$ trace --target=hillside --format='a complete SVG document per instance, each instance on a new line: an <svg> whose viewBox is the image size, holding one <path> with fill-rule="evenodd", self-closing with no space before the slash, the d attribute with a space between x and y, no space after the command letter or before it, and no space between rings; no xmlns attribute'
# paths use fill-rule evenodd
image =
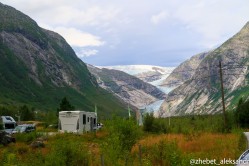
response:
<svg viewBox="0 0 249 166"><path fill-rule="evenodd" d="M205 57L200 63L194 72L193 76L187 81L183 84L171 92L161 108L160 115L161 116L183 115L186 114L209 114L220 113L222 109L221 104L221 98L219 68L219 60L222 64L223 76L223 80L225 95L225 103L227 108L231 110L235 107L241 97L247 98L249 94L248 78L249 80L248 71L249 45L249 22L242 28L242 30L219 47L216 49L208 53Z"/></svg>
<svg viewBox="0 0 249 166"><path fill-rule="evenodd" d="M81 109L89 111L93 111L95 103L97 104L100 115L108 115L115 113L120 115L124 114L123 104L112 95L105 96L101 95L106 91L98 87L96 80L89 72L86 65L76 56L73 50L65 40L59 34L40 28L35 21L27 16L11 7L4 5L0 3L0 18L1 22L0 27L0 54L1 58L0 65L0 105L17 105L26 104L42 110L55 110L63 96L67 96L74 106L75 105L77 109Z"/></svg>
<svg viewBox="0 0 249 166"><path fill-rule="evenodd" d="M169 76L174 69L174 67L166 67L147 65L122 65L118 66L103 66L99 68L101 68L112 69L122 71L126 73L134 76L150 84L155 86L166 94L174 88L170 87L166 86L168 85L162 85L164 80Z"/></svg>
<svg viewBox="0 0 249 166"><path fill-rule="evenodd" d="M129 103L138 108L142 108L146 105L150 104L158 100L161 100L165 98L165 94L158 89L154 86L139 79L124 72L117 70L102 68L102 69L95 67L91 65L88 65L88 68L91 73L97 78L97 81L101 87L109 91L115 93L115 95L119 97L119 98L127 103Z"/></svg>
<svg viewBox="0 0 249 166"><path fill-rule="evenodd" d="M190 79L194 74L195 71L201 62L206 56L209 53L201 53L192 57L188 60L187 60L182 63L172 71L170 75L164 80L162 81L161 85L164 86L172 87L176 87L182 84L186 81Z"/></svg>

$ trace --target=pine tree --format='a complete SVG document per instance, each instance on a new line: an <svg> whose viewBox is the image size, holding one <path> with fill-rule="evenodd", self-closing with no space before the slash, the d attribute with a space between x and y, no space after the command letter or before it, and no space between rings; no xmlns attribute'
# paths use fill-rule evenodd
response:
<svg viewBox="0 0 249 166"><path fill-rule="evenodd" d="M57 114L58 116L58 112L61 111L71 111L75 110L75 107L72 105L70 103L66 97L64 97L61 101L60 106L57 110Z"/></svg>

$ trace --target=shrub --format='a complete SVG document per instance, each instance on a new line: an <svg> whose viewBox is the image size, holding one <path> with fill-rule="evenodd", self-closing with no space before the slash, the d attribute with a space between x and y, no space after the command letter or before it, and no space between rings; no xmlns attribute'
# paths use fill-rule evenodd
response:
<svg viewBox="0 0 249 166"><path fill-rule="evenodd" d="M85 166L89 165L89 153L86 147L82 143L80 140L73 139L73 136L71 140L69 139L65 139L65 137L62 137L55 140L53 144L51 144L51 152L46 156L45 161L45 165L50 166L58 165L59 166L66 166L70 165L81 166Z"/></svg>
<svg viewBox="0 0 249 166"><path fill-rule="evenodd" d="M29 133L16 133L15 137L17 142L23 142L29 144L35 140L39 135L35 132L31 132Z"/></svg>
<svg viewBox="0 0 249 166"><path fill-rule="evenodd" d="M148 146L142 147L143 160L143 164L150 165L171 165L178 166L182 165L181 159L182 160L181 156L182 156L181 152L178 148L176 143L174 142L168 142L162 141L156 144L151 147L146 147ZM150 164L148 164L148 161L150 161Z"/></svg>
<svg viewBox="0 0 249 166"><path fill-rule="evenodd" d="M168 130L166 124L164 120L160 119L156 119L153 114L154 113L147 113L144 118L143 129L143 130L147 132L162 133L167 133Z"/></svg>
<svg viewBox="0 0 249 166"><path fill-rule="evenodd" d="M131 150L141 135L141 131L139 127L134 119L124 119L115 117L114 119L107 122L106 123L106 127L109 133L107 137L103 142L101 146L102 153L103 153L106 160L107 164L113 164L113 162L117 163L117 166L119 162L120 164L120 160L123 161L130 155Z"/></svg>
<svg viewBox="0 0 249 166"><path fill-rule="evenodd" d="M244 102L243 98L242 100L241 98L238 103L238 105L235 113L236 121L239 126L244 128L248 128L249 126L249 101Z"/></svg>

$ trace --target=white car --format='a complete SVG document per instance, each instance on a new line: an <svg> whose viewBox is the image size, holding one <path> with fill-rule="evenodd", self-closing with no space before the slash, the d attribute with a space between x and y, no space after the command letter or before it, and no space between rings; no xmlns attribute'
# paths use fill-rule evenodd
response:
<svg viewBox="0 0 249 166"><path fill-rule="evenodd" d="M13 135L15 133L28 133L34 131L35 131L35 126L31 124L24 124L20 125L16 126L16 128L12 131Z"/></svg>
<svg viewBox="0 0 249 166"><path fill-rule="evenodd" d="M237 161L237 162L236 166L248 166L249 164L249 149L247 149L239 158Z"/></svg>

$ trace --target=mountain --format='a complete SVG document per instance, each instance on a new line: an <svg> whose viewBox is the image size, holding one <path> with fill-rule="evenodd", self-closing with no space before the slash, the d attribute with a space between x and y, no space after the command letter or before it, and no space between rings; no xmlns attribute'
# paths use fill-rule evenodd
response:
<svg viewBox="0 0 249 166"><path fill-rule="evenodd" d="M169 76L172 71L173 71L174 67L166 67L147 65L123 65L121 66L102 66L98 67L101 68L112 69L122 71L126 73L134 76L146 82L155 86L166 94L174 88L169 87L166 85L161 85L164 80Z"/></svg>
<svg viewBox="0 0 249 166"><path fill-rule="evenodd" d="M162 81L161 85L166 85L169 87L176 87L182 84L186 81L190 79L194 75L195 71L201 62L208 54L209 53L201 53L192 57L188 60L187 60L182 63L172 71L170 75L163 81Z"/></svg>
<svg viewBox="0 0 249 166"><path fill-rule="evenodd" d="M88 111L93 111L95 103L98 107L99 113L101 115L109 115L113 113L124 115L125 111L122 103L115 97L111 95L105 96L101 94L107 92L99 87L96 80L88 70L86 65L78 58L73 50L65 40L65 39L58 34L54 32L40 28L35 21L26 15L11 7L0 3L0 18L1 22L0 27L0 54L1 58L0 65L0 105L19 105L26 104L42 110L55 110L61 100L65 95L77 109L82 109Z"/></svg>
<svg viewBox="0 0 249 166"><path fill-rule="evenodd" d="M192 114L209 114L220 113L222 109L221 103L220 72L219 61L222 65L223 82L225 95L225 104L228 110L234 109L238 102L241 97L248 98L249 94L249 87L248 83L249 77L248 71L249 51L249 22L239 32L215 50L208 52L204 59L202 59L191 78L178 87L168 94L168 97L165 101L160 109L159 116L168 116Z"/></svg>
<svg viewBox="0 0 249 166"><path fill-rule="evenodd" d="M97 81L101 87L109 91L114 93L121 99L127 103L129 103L134 106L138 108L142 108L149 104L153 103L159 100L161 100L165 98L165 94L158 89L154 86L145 82L142 80L134 76L128 74L122 71L111 69L101 68L95 67L91 65L88 65L88 68L91 73L97 78ZM136 73L134 70L132 72Z"/></svg>

